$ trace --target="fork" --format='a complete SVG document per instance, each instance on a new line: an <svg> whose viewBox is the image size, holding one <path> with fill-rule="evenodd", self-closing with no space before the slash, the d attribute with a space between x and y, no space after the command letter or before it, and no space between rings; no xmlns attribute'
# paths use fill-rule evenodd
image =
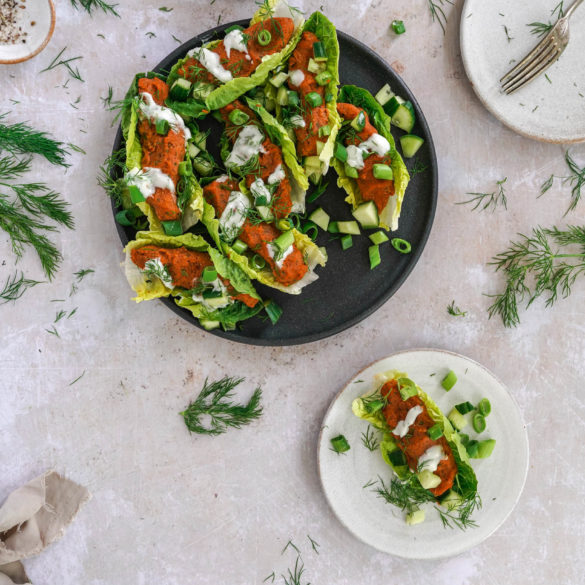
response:
<svg viewBox="0 0 585 585"><path fill-rule="evenodd" d="M500 79L504 93L509 95L522 87L549 68L560 56L568 45L569 39L569 18L577 7L584 1L576 0L548 33L534 48L528 55Z"/></svg>

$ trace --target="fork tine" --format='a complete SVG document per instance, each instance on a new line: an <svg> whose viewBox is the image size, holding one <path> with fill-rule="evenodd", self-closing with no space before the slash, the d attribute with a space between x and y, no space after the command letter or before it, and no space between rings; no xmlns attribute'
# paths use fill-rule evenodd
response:
<svg viewBox="0 0 585 585"><path fill-rule="evenodd" d="M546 52L540 54L515 75L502 84L502 88L506 90L517 83L520 80L526 76L531 74L534 69L539 67L544 62L548 61L552 55L556 55L558 48L553 44L548 48Z"/></svg>
<svg viewBox="0 0 585 585"><path fill-rule="evenodd" d="M510 85L505 89L505 93L509 95L522 87L549 68L558 58L562 52L556 49L553 53L551 53L547 60L542 61L537 68L533 70L528 75L516 80L514 84Z"/></svg>
<svg viewBox="0 0 585 585"><path fill-rule="evenodd" d="M530 53L521 61L506 73L500 80L501 83L505 83L505 80L518 74L526 67L532 63L544 50L550 47L552 40L552 35L549 33L543 40L538 43Z"/></svg>

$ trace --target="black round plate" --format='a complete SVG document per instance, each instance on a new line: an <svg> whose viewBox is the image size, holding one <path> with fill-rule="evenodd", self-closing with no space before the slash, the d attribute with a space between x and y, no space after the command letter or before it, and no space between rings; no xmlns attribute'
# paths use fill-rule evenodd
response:
<svg viewBox="0 0 585 585"><path fill-rule="evenodd" d="M435 151L430 131L423 114L413 95L403 81L382 58L362 43L338 30L340 50L340 84L353 84L367 89L374 94L387 82L395 93L412 102L416 113L416 125L412 132L426 140L414 159L404 159L412 176L407 189L398 230L391 236L404 238L412 244L412 253L400 254L388 243L380 246L382 263L372 271L369 265L368 248L371 243L367 235L371 230L353 238L353 247L343 252L337 238L320 231L316 244L326 247L328 255L327 267L316 267L320 279L304 288L301 295L289 295L255 283L261 298L271 298L283 308L283 315L275 326L266 318L257 316L242 323L240 328L233 331L213 330L213 334L234 341L255 345L278 346L308 343L336 334L354 325L371 314L389 299L405 280L418 261L430 233L437 201L438 175ZM321 205L334 220L353 220L345 197L345 192L337 187L335 170L331 168L326 178L329 184L324 194L315 202L307 206L309 212ZM166 72L191 49L215 38L221 38L225 29L235 24L247 27L248 19L219 26L189 40L164 59L153 71ZM202 129L212 129L207 146L216 159L220 161L218 150L213 148L222 132L221 125L214 120L206 120L199 123ZM194 325L200 327L190 312L177 306L171 298L160 299L167 307ZM119 235L124 245L136 234L131 228L122 227L116 222ZM116 151L124 144L120 127L112 150ZM397 144L401 132L394 133ZM417 172L411 172L415 164Z"/></svg>

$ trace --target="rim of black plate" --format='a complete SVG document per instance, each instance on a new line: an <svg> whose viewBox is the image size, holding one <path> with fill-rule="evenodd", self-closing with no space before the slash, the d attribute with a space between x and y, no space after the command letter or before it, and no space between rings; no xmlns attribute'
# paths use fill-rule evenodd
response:
<svg viewBox="0 0 585 585"><path fill-rule="evenodd" d="M190 312L180 307L169 297L158 299L176 314L204 332L232 341L248 345L269 346L283 346L300 345L318 341L345 331L368 317L388 301L406 280L417 263L427 243L435 216L438 194L438 169L435 148L428 124L416 99L401 77L389 66L383 58L365 44L344 32L337 30L338 36L357 46L392 72L404 88L407 99L411 101L417 113L417 122L422 128L428 145L432 172L431 202L426 224L419 244L411 254L409 264L384 295L366 307L352 318L339 325L323 329L317 333L287 338L262 338L247 336L218 328L210 331L206 330ZM226 23L208 30L188 40L163 59L152 71L163 72L165 63L174 62L183 57L191 49L202 44L218 38L228 28L235 25L244 26L249 25L249 18ZM123 142L121 125L119 125L113 145L112 154L119 150ZM130 241L121 225L115 220L117 232L124 247ZM114 200L112 200L112 209L115 216L117 210Z"/></svg>

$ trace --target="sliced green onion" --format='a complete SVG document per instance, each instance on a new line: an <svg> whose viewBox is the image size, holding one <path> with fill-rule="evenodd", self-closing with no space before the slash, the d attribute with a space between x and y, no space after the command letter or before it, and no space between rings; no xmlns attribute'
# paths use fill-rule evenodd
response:
<svg viewBox="0 0 585 585"><path fill-rule="evenodd" d="M353 119L350 125L353 128L357 131L360 132L364 129L366 120L364 111L362 109L357 116Z"/></svg>
<svg viewBox="0 0 585 585"><path fill-rule="evenodd" d="M318 94L320 93L314 92L309 92L305 97L305 101L312 107L316 107L321 106L323 101L321 95Z"/></svg>
<svg viewBox="0 0 585 585"><path fill-rule="evenodd" d="M190 161L183 161L179 163L178 168L178 174L184 176L189 176L193 174L192 165Z"/></svg>
<svg viewBox="0 0 585 585"><path fill-rule="evenodd" d="M182 224L180 220L174 220L170 221L161 221L165 234L171 236L177 236L183 234Z"/></svg>
<svg viewBox="0 0 585 585"><path fill-rule="evenodd" d="M411 379L407 378L400 378L397 380L398 384L398 389L403 400L407 400L409 398L418 394L418 391L415 384Z"/></svg>
<svg viewBox="0 0 585 585"><path fill-rule="evenodd" d="M403 239L399 238L393 238L391 241L392 246L398 251L403 254L407 254L411 252L411 244L407 241Z"/></svg>
<svg viewBox="0 0 585 585"><path fill-rule="evenodd" d="M217 278L217 271L214 267L210 266L206 266L203 271L202 276L202 278L203 282L207 283L214 282Z"/></svg>
<svg viewBox="0 0 585 585"><path fill-rule="evenodd" d="M404 23L402 20L396 20L392 21L391 26L395 34L399 35L404 33L406 31Z"/></svg>
<svg viewBox="0 0 585 585"><path fill-rule="evenodd" d="M125 209L127 210L122 210L116 213L115 219L121 226L128 227L133 226L136 219L133 209Z"/></svg>
<svg viewBox="0 0 585 585"><path fill-rule="evenodd" d="M292 214L288 217L288 221L291 222L292 226L298 230L300 227L301 223L301 219L299 215L299 214L294 213L296 214Z"/></svg>
<svg viewBox="0 0 585 585"><path fill-rule="evenodd" d="M241 255L248 247L242 240L238 239L236 239L234 243L233 243L231 247L234 252Z"/></svg>
<svg viewBox="0 0 585 585"><path fill-rule="evenodd" d="M468 401L467 402L461 403L456 405L455 408L463 415L475 410L475 406Z"/></svg>
<svg viewBox="0 0 585 585"><path fill-rule="evenodd" d="M263 29L259 31L257 35L257 39L258 43L262 46L267 46L270 42L272 38L272 35L269 30Z"/></svg>
<svg viewBox="0 0 585 585"><path fill-rule="evenodd" d="M338 142L335 143L335 147L334 156L339 160L345 163L347 160L348 155L347 154L347 150L344 145Z"/></svg>
<svg viewBox="0 0 585 585"><path fill-rule="evenodd" d="M378 245L373 245L368 247L370 264L370 269L374 269L376 267L381 263L381 259Z"/></svg>
<svg viewBox="0 0 585 585"><path fill-rule="evenodd" d="M459 432L461 433L458 434L461 442L465 447L467 445L470 439L470 438L467 434Z"/></svg>
<svg viewBox="0 0 585 585"><path fill-rule="evenodd" d="M250 118L248 114L239 109L235 109L230 112L228 117L231 122L235 125L242 125L246 123Z"/></svg>
<svg viewBox="0 0 585 585"><path fill-rule="evenodd" d="M265 259L260 256L259 254L255 254L252 258L250 262L251 265L254 270L261 270L265 267L266 263Z"/></svg>
<svg viewBox="0 0 585 585"><path fill-rule="evenodd" d="M454 371L450 370L448 373L441 382L442 387L447 391L450 391L456 383L457 381L457 377Z"/></svg>
<svg viewBox="0 0 585 585"><path fill-rule="evenodd" d="M226 35L234 30L238 30L242 31L244 30L242 26L238 25L233 25L224 30L224 32Z"/></svg>
<svg viewBox="0 0 585 585"><path fill-rule="evenodd" d="M385 405L385 401L380 399L378 400L368 401L363 404L365 409L368 413L373 414L377 412L382 409Z"/></svg>
<svg viewBox="0 0 585 585"><path fill-rule="evenodd" d="M331 443L334 451L337 453L343 453L349 450L350 446L347 440L343 435L340 435L331 439Z"/></svg>
<svg viewBox="0 0 585 585"><path fill-rule="evenodd" d="M131 201L134 203L144 202L145 198L140 190L137 186L133 185L129 185L128 188Z"/></svg>
<svg viewBox="0 0 585 585"><path fill-rule="evenodd" d="M313 43L313 56L316 61L323 61L327 60L327 55L324 44L320 41L318 41Z"/></svg>
<svg viewBox="0 0 585 585"><path fill-rule="evenodd" d="M283 309L272 300L270 300L265 303L264 307L267 314L270 320L273 325L277 323L283 313Z"/></svg>
<svg viewBox="0 0 585 585"><path fill-rule="evenodd" d="M326 67L326 63L320 62L312 58L310 58L307 66L307 70L311 73L315 74L316 75L324 71Z"/></svg>
<svg viewBox="0 0 585 585"><path fill-rule="evenodd" d="M384 180L393 180L393 172L391 167L385 164L373 164L373 174L374 178Z"/></svg>
<svg viewBox="0 0 585 585"><path fill-rule="evenodd" d="M477 433L482 433L486 428L486 422L485 418L482 414L478 413L475 413L472 419L472 425L474 429Z"/></svg>
<svg viewBox="0 0 585 585"><path fill-rule="evenodd" d="M299 95L296 91L290 90L288 90L287 97L287 102L289 106L297 106L300 104L300 100Z"/></svg>
<svg viewBox="0 0 585 585"><path fill-rule="evenodd" d="M358 170L352 166L347 162L345 163L344 164L344 171L347 177L357 179L359 175Z"/></svg>
<svg viewBox="0 0 585 585"><path fill-rule="evenodd" d="M400 449L397 449L388 454L389 459L392 464L392 465L397 466L406 465L406 460L404 454Z"/></svg>
<svg viewBox="0 0 585 585"><path fill-rule="evenodd" d="M293 226L292 225L291 221L288 217L287 219L280 219L277 224L277 228L281 231L285 232L283 231L291 230Z"/></svg>
<svg viewBox="0 0 585 585"><path fill-rule="evenodd" d="M168 121L164 119L161 119L157 120L155 125L156 133L160 135L166 136L169 132L170 126Z"/></svg>
<svg viewBox="0 0 585 585"><path fill-rule="evenodd" d="M316 224L311 221L306 221L301 227L300 231L308 236L313 242L316 241L318 234L318 228Z"/></svg>
<svg viewBox="0 0 585 585"><path fill-rule="evenodd" d="M331 233L335 234L340 233L340 232L337 220L332 222L330 222L328 228L328 232Z"/></svg>
<svg viewBox="0 0 585 585"><path fill-rule="evenodd" d="M479 403L477 407L478 412L484 416L485 417L486 417L490 414L491 410L491 406L490 402L487 398L483 398Z"/></svg>
<svg viewBox="0 0 585 585"><path fill-rule="evenodd" d="M341 246L343 250L347 250L353 246L353 240L352 235L348 234L345 234L341 239Z"/></svg>
<svg viewBox="0 0 585 585"><path fill-rule="evenodd" d="M332 79L332 74L328 71L323 71L316 75L315 80L320 86L323 86L328 84Z"/></svg>
<svg viewBox="0 0 585 585"><path fill-rule="evenodd" d="M494 449L496 444L496 439L486 439L478 443L478 449L477 458L486 458L490 456Z"/></svg>
<svg viewBox="0 0 585 585"><path fill-rule="evenodd" d="M447 417L456 429L460 431L467 426L468 422L464 415L460 414L456 408L453 408Z"/></svg>
<svg viewBox="0 0 585 585"><path fill-rule="evenodd" d="M373 244L377 244L378 245L388 241L389 239L386 234L382 231L379 231L369 235L369 237Z"/></svg>
<svg viewBox="0 0 585 585"><path fill-rule="evenodd" d="M427 432L429 437L433 440L437 440L439 438L443 435L443 430L440 424L436 422L436 424L430 427Z"/></svg>
<svg viewBox="0 0 585 585"><path fill-rule="evenodd" d="M466 444L466 449L467 453L470 458L478 458L479 448L479 442L476 440L471 440Z"/></svg>
<svg viewBox="0 0 585 585"><path fill-rule="evenodd" d="M288 249L294 242L294 233L289 229L285 231L272 241L272 244L276 246L279 250L284 251Z"/></svg>
<svg viewBox="0 0 585 585"><path fill-rule="evenodd" d="M325 125L321 127L320 126L318 133L319 137L329 136L331 132L331 129L329 125Z"/></svg>

